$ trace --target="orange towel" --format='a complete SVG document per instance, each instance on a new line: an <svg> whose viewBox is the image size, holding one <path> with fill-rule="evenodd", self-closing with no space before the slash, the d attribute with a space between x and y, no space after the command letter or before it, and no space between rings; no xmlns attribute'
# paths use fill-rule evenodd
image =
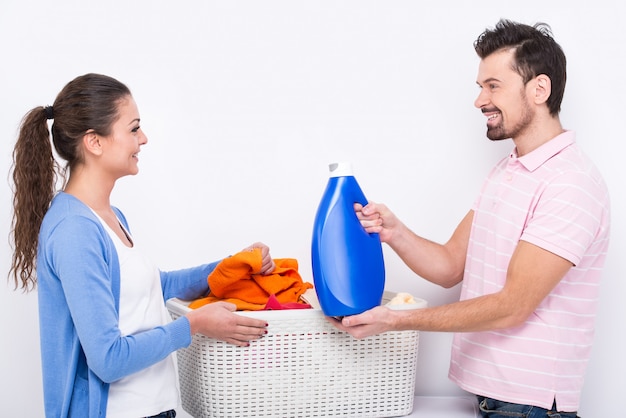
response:
<svg viewBox="0 0 626 418"><path fill-rule="evenodd" d="M272 273L267 275L253 274L260 270L262 265L262 255L259 247L249 251L243 251L221 261L208 276L208 281L210 292L207 297L195 300L188 306L194 309L212 302L223 301L234 303L238 310L264 310L271 294L282 304L300 302L300 296L313 285L307 282L303 282L298 272L298 264L296 259L274 259L276 267Z"/></svg>

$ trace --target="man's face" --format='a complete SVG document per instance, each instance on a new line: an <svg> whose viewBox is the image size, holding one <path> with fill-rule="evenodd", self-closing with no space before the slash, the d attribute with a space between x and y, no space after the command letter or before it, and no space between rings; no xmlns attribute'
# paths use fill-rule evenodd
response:
<svg viewBox="0 0 626 418"><path fill-rule="evenodd" d="M512 64L514 59L513 50L504 50L493 53L481 60L478 72L477 83L481 90L475 102L475 106L480 109L487 118L487 137L492 141L518 137L526 133L535 115L526 87L521 76L513 69Z"/></svg>

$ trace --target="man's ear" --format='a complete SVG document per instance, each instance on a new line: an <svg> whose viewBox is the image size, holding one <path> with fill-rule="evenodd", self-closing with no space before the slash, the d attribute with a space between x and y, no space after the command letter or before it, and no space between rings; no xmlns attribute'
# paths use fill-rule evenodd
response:
<svg viewBox="0 0 626 418"><path fill-rule="evenodd" d="M95 155L101 155L102 151L102 147L101 140L100 136L96 134L94 130L88 130L83 136L83 144L86 152L91 153Z"/></svg>
<svg viewBox="0 0 626 418"><path fill-rule="evenodd" d="M535 84L534 93L535 91L534 99L536 104L541 104L546 103L551 94L551 80L548 76L544 74L540 74L534 79Z"/></svg>

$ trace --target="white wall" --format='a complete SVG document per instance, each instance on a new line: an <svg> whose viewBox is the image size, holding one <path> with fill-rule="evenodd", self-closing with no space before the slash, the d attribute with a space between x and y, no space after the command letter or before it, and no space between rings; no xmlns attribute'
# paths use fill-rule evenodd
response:
<svg viewBox="0 0 626 418"><path fill-rule="evenodd" d="M598 163L611 189L613 204L613 237L603 287L596 341L580 413L588 417L614 414L626 370L623 352L625 341L624 267L620 257L626 252L624 178L619 169L626 152L621 124L626 94L623 72L626 6L620 0L598 0L585 7L566 0L484 4L454 0L433 2L397 1L169 1L155 0L91 2L78 1L4 0L0 5L0 170L2 174L0 226L0 272L5 278L11 258L7 239L11 213L8 173L17 126L22 116L33 106L51 104L59 90L73 77L91 71L117 76L133 90L149 140L140 156L140 175L119 181L113 202L124 210L135 233L165 270L218 259L260 239L270 245L276 258L298 258L304 280L311 280L309 248L313 217L327 178L327 163L349 159L368 198L386 203L417 232L439 242L447 239L472 202L489 167L510 150L512 143L494 144L485 139L485 119L473 106L478 59L471 45L481 31L503 17L530 23L548 21L568 57L569 77L562 115L564 126L578 131L578 141ZM0 401L7 416L41 417L42 407L36 292L25 295L3 284L0 289L2 339ZM439 395L461 393L447 378L450 334L422 333L417 393ZM389 290L413 292L435 305L456 300L459 291L439 289L414 276L391 251L386 252Z"/></svg>

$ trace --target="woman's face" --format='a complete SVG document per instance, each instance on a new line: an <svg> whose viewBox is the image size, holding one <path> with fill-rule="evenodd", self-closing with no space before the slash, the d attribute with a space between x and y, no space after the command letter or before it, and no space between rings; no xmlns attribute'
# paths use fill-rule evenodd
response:
<svg viewBox="0 0 626 418"><path fill-rule="evenodd" d="M118 112L119 116L112 126L111 133L107 136L102 138L102 142L103 152L101 161L103 165L103 169L115 179L128 175L134 175L138 173L138 155L141 149L141 146L147 143L147 138L140 127L140 118L137 106L132 96L128 96L119 102L118 107Z"/></svg>

